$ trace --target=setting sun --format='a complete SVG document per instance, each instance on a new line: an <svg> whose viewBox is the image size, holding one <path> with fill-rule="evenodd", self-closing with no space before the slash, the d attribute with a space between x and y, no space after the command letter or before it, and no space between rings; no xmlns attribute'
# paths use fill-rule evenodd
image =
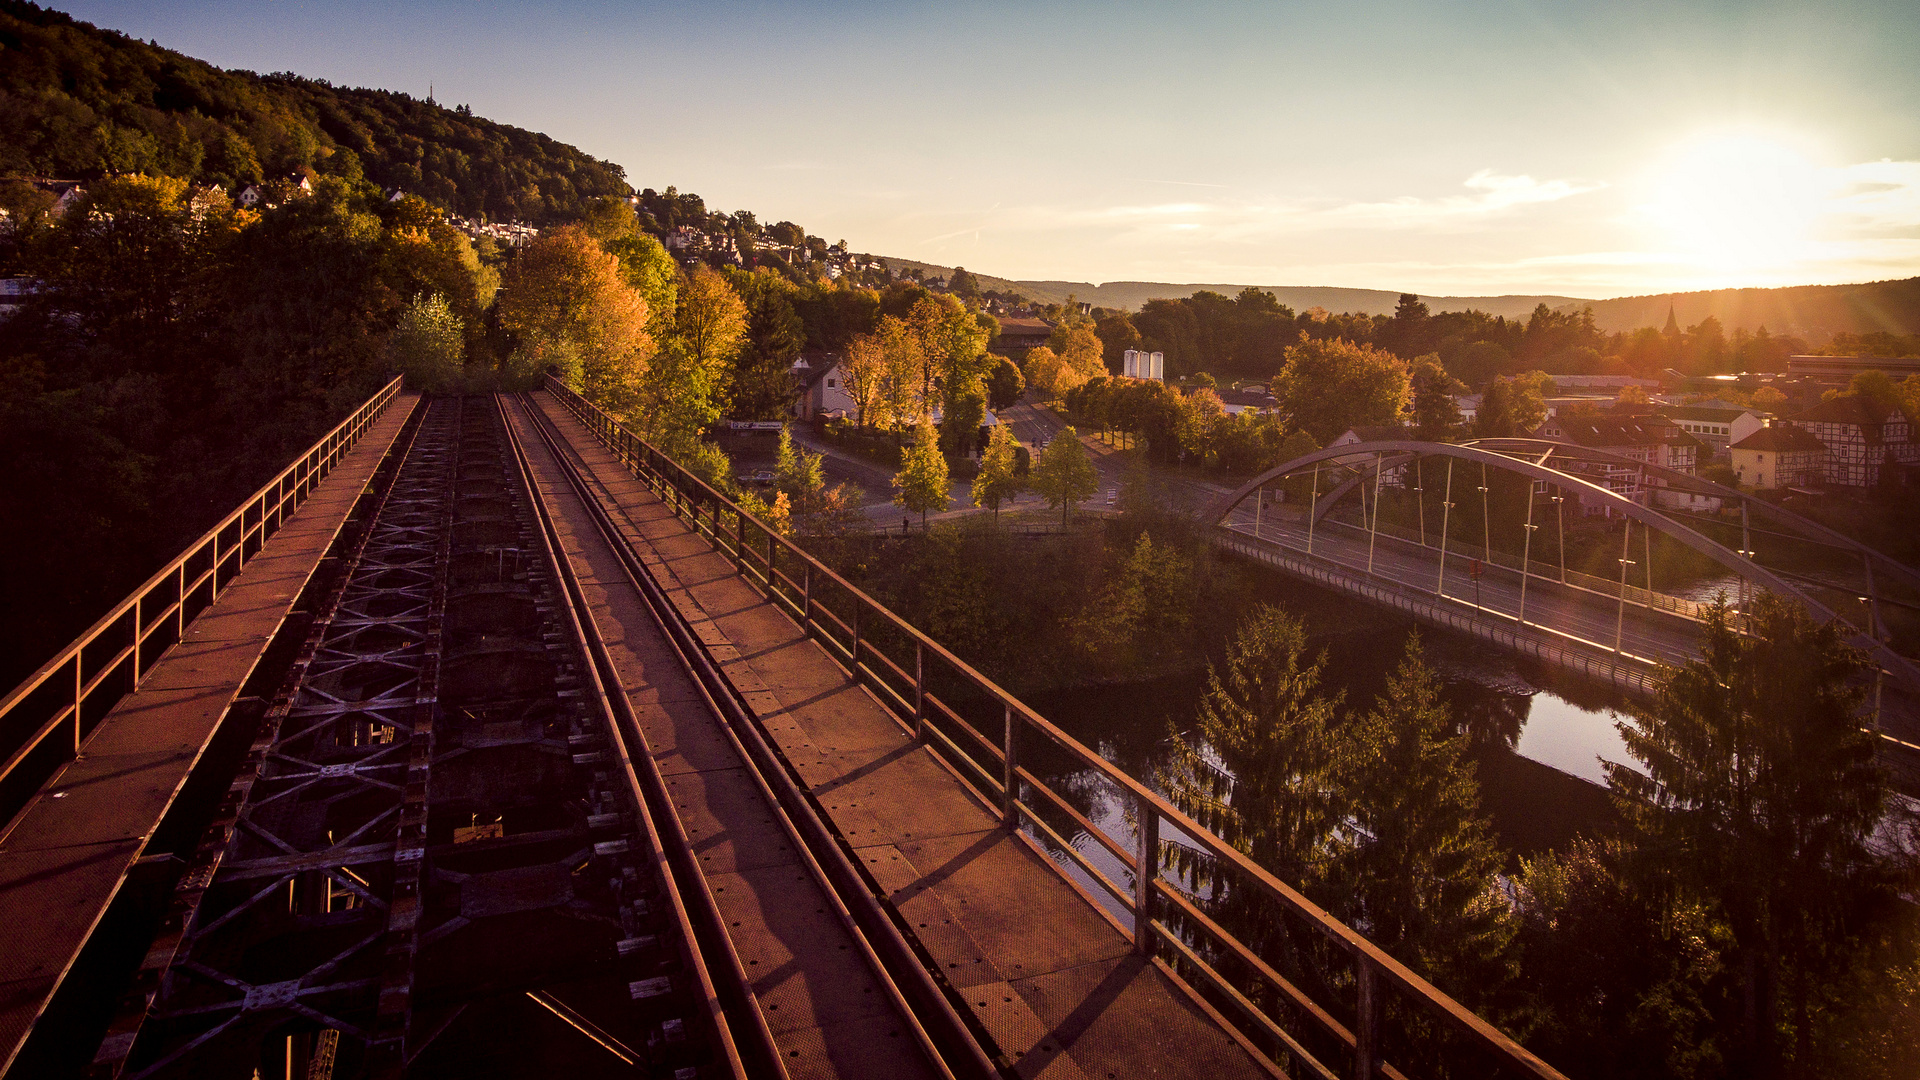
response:
<svg viewBox="0 0 1920 1080"><path fill-rule="evenodd" d="M1826 194L1819 166L1787 143L1755 132L1718 133L1683 145L1654 167L1650 177L1651 199L1646 209L1651 219L1681 254L1715 267L1755 269L1794 261L1804 256L1812 225L1820 215Z"/></svg>

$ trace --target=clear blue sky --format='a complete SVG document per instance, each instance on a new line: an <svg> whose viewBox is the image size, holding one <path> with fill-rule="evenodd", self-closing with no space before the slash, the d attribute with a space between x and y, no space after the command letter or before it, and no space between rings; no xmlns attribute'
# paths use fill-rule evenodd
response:
<svg viewBox="0 0 1920 1080"><path fill-rule="evenodd" d="M548 134L623 165L635 187L679 186L719 208L790 220L853 249L951 264L1006 277L1361 286L1446 294L1554 292L1597 297L1696 287L1852 281L1920 275L1920 3L1906 2L1588 3L786 4L754 3L294 3L87 0L59 5L79 17L224 65L405 90Z"/></svg>

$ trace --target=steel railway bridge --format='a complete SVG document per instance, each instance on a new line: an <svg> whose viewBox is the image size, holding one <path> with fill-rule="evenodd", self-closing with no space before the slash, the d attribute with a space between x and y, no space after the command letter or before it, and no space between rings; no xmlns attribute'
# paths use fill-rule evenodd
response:
<svg viewBox="0 0 1920 1080"><path fill-rule="evenodd" d="M1496 439L1454 444L1413 441L1364 442L1333 446L1276 466L1220 500L1209 513L1219 545L1292 574L1571 670L1641 692L1652 689L1660 668L1696 656L1706 601L1677 594L1676 587L1708 577L1739 617L1761 589L1797 602L1821 621L1838 620L1874 662L1873 704L1886 749L1905 765L1920 760L1920 666L1895 644L1912 649L1920 603L1920 572L1776 503L1681 472L1565 443L1528 439ZM1569 531L1587 558L1584 566L1568 565Z"/></svg>
<svg viewBox="0 0 1920 1080"><path fill-rule="evenodd" d="M0 702L0 1073L8 1078L691 1077L1402 1077L1419 1061L1443 1060L1472 1075L1553 1078L1557 1072L715 491L556 382L531 395L420 398L395 381ZM1192 891L1168 858L1170 843L1211 865L1234 911ZM1307 521L1311 566L1330 557L1331 519ZM1290 931L1254 949L1236 933L1242 917ZM1244 540L1294 557L1265 519Z"/></svg>

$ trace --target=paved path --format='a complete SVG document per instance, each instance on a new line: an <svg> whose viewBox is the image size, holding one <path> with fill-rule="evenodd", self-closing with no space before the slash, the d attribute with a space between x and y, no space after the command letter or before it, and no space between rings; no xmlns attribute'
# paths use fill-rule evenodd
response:
<svg viewBox="0 0 1920 1080"><path fill-rule="evenodd" d="M647 491L557 401L541 395L541 404L608 490L620 491L619 505L643 558L698 631L713 657L907 927L1022 1077L1255 1077L1269 1073L1159 963L1136 956L1128 935L1024 838L1001 829L997 808L984 805L926 748L815 642ZM654 752L695 786L708 784L698 760L668 760L687 753L664 730ZM769 942L769 963L806 965L802 942ZM764 885L743 878L738 886L757 892L722 902L754 905Z"/></svg>

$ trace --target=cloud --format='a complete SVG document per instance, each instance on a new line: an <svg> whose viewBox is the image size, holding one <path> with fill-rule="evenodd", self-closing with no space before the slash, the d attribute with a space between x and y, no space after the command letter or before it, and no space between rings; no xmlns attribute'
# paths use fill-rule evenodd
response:
<svg viewBox="0 0 1920 1080"><path fill-rule="evenodd" d="M1528 175L1501 175L1484 168L1467 179L1463 185L1475 194L1427 199L1409 196L1383 202L1355 202L1321 211L1319 216L1327 220L1379 227L1399 228L1479 219L1517 207L1555 202L1606 187L1603 182L1560 179L1539 181Z"/></svg>

